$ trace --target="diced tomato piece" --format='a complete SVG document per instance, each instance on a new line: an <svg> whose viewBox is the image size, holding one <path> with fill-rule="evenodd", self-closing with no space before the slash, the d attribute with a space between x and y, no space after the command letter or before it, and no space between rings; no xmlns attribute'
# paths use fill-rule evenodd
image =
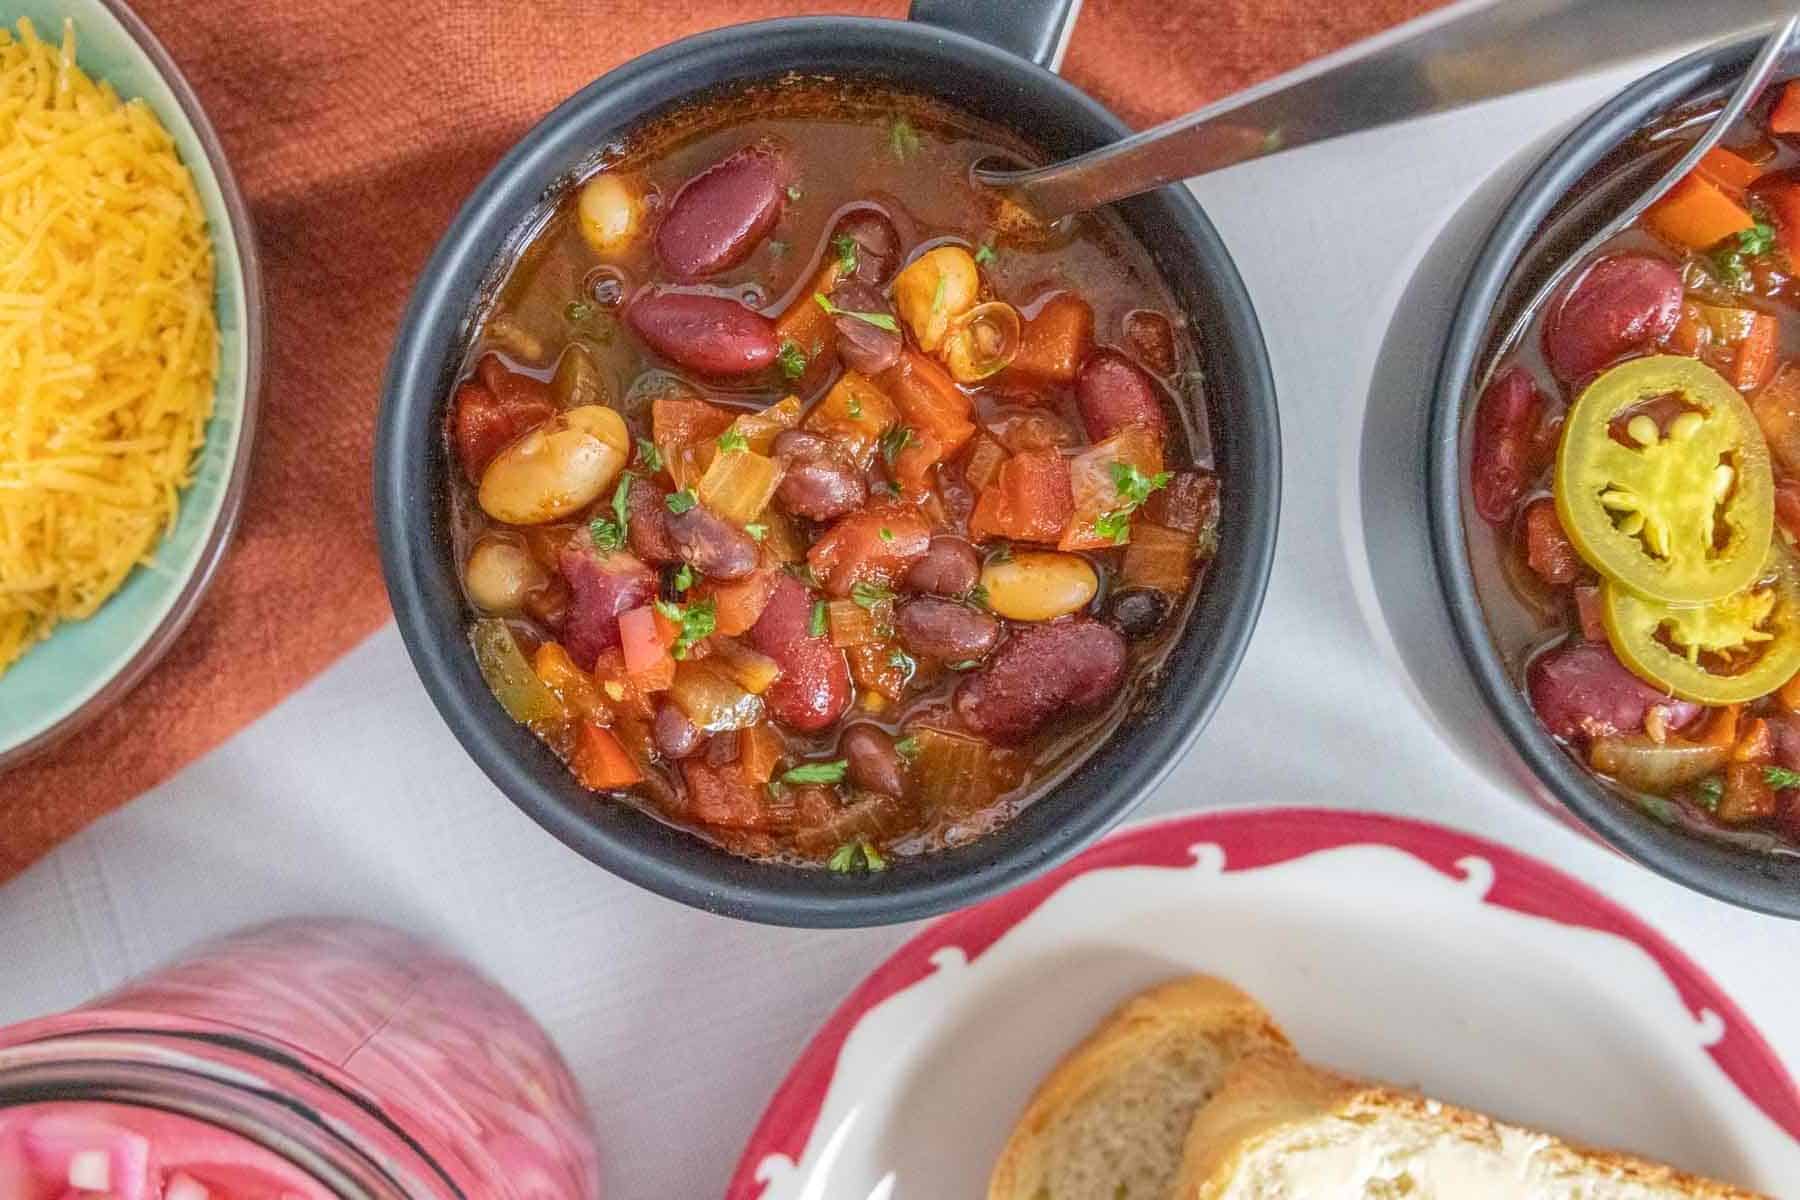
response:
<svg viewBox="0 0 1800 1200"><path fill-rule="evenodd" d="M1695 168L1696 173L1728 191L1742 193L1763 174L1761 167L1722 147L1715 147L1702 156Z"/></svg>
<svg viewBox="0 0 1800 1200"><path fill-rule="evenodd" d="M1800 475L1800 364L1789 362L1781 365L1769 382L1748 400L1776 463L1787 473Z"/></svg>
<svg viewBox="0 0 1800 1200"><path fill-rule="evenodd" d="M777 585L781 572L779 567L765 566L740 579L730 581L706 580L695 588L695 599L713 599L715 606L715 633L725 636L738 636L750 629L760 617Z"/></svg>
<svg viewBox="0 0 1800 1200"><path fill-rule="evenodd" d="M1544 582L1553 586L1562 586L1574 582L1582 572L1582 560L1560 525L1553 500L1543 496L1527 506L1521 520L1521 531L1527 563Z"/></svg>
<svg viewBox="0 0 1800 1200"><path fill-rule="evenodd" d="M1669 242L1694 250L1704 250L1735 234L1752 228L1755 222L1750 213L1716 184L1698 174L1690 173L1645 213L1644 220L1650 230Z"/></svg>
<svg viewBox="0 0 1800 1200"><path fill-rule="evenodd" d="M1787 83L1771 113L1768 124L1770 132L1778 134L1791 134L1800 133L1800 80Z"/></svg>
<svg viewBox="0 0 1800 1200"><path fill-rule="evenodd" d="M775 769L787 755L786 739L773 723L765 721L740 732L738 765L745 778L753 783L767 784L772 777Z"/></svg>
<svg viewBox="0 0 1800 1200"><path fill-rule="evenodd" d="M1219 480L1209 473L1197 471L1183 471L1175 473L1166 487L1152 493L1142 510L1145 519L1152 523L1192 534L1198 534L1203 528L1216 523L1219 505Z"/></svg>
<svg viewBox="0 0 1800 1200"><path fill-rule="evenodd" d="M1778 322L1771 314L1757 312L1752 320L1749 333L1738 346L1733 366L1732 383L1741 391L1753 391L1768 379L1774 365L1778 339Z"/></svg>
<svg viewBox="0 0 1800 1200"><path fill-rule="evenodd" d="M848 596L858 583L892 585L930 548L931 527L918 511L902 504L884 504L850 514L832 525L814 544L806 556L810 567L827 592L838 597Z"/></svg>
<svg viewBox="0 0 1800 1200"><path fill-rule="evenodd" d="M970 521L970 535L979 540L1002 538L1025 541L1056 542L1075 511L1068 463L1054 449L1015 454L1001 466L996 482L981 491Z"/></svg>
<svg viewBox="0 0 1800 1200"><path fill-rule="evenodd" d="M482 382L467 381L456 391L451 410L452 439L467 479L477 484L485 468L506 446L536 426L550 419L556 411L542 382L507 371L496 356L490 354L482 359L476 371ZM486 381L491 379L502 383L498 391Z"/></svg>
<svg viewBox="0 0 1800 1200"><path fill-rule="evenodd" d="M680 766L687 788L687 816L696 822L717 827L743 829L762 829L772 824L766 788L746 777L739 762L720 767L709 764L703 759L685 759Z"/></svg>
<svg viewBox="0 0 1800 1200"><path fill-rule="evenodd" d="M612 731L591 721L582 721L579 726L571 766L582 785L592 790L611 790L629 787L643 781L642 771Z"/></svg>
<svg viewBox="0 0 1800 1200"><path fill-rule="evenodd" d="M975 426L971 421L972 403L957 387L953 379L933 359L907 348L896 365L881 373L876 381L898 408L902 423L921 435L930 434L936 437L942 455L951 455L975 433Z"/></svg>

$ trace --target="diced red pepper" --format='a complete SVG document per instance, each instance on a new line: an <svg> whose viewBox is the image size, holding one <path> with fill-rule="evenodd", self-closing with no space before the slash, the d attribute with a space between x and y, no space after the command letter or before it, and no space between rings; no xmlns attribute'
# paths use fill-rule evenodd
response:
<svg viewBox="0 0 1800 1200"><path fill-rule="evenodd" d="M1599 586L1594 584L1576 586L1574 590L1574 597L1579 623L1584 639L1597 642L1605 641L1607 636L1602 615L1603 610Z"/></svg>

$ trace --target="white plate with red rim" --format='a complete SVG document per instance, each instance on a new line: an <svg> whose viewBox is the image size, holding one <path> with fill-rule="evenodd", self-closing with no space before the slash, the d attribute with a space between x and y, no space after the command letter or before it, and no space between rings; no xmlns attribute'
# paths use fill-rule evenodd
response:
<svg viewBox="0 0 1800 1200"><path fill-rule="evenodd" d="M1512 850L1441 826L1370 813L1294 808L1210 812L1124 830L1036 882L927 927L869 976L820 1029L769 1104L732 1177L726 1200L937 1200L984 1195L990 1167L1028 1096L1061 1055L1122 999L1151 984L1197 970L1229 979L1260 999L1307 1058L1354 1074L1422 1087L1431 1094L1585 1142L1634 1150L1772 1194L1793 1196L1800 1173L1800 1094L1791 1075L1733 1001L1683 952L1624 909L1558 870Z"/></svg>

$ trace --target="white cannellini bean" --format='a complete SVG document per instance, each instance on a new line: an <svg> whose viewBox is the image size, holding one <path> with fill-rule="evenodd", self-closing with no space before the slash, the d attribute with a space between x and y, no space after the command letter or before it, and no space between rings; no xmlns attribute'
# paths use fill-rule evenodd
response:
<svg viewBox="0 0 1800 1200"><path fill-rule="evenodd" d="M628 461L629 435L621 416L608 408L588 405L565 411L554 425L539 427L505 449L486 467L477 493L481 508L496 520L515 525L541 524L567 517L595 501L613 483Z"/></svg>
<svg viewBox="0 0 1800 1200"><path fill-rule="evenodd" d="M625 178L610 172L595 176L582 187L578 203L578 221L584 238L597 253L606 254L623 248L637 237L642 224L642 198L637 188Z"/></svg>
<svg viewBox="0 0 1800 1200"><path fill-rule="evenodd" d="M489 537L480 540L470 553L465 569L465 588L472 602L487 613L499 616L515 615L521 611L528 597L548 582L547 574L526 548L510 541Z"/></svg>

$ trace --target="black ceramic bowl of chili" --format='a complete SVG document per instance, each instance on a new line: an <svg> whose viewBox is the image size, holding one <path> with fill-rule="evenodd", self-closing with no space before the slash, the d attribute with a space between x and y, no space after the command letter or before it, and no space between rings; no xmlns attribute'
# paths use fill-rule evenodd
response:
<svg viewBox="0 0 1800 1200"><path fill-rule="evenodd" d="M1452 329L1434 413L1430 480L1434 546L1454 621L1479 683L1514 746L1561 801L1614 845L1660 872L1708 894L1765 911L1800 916L1800 566L1800 360L1800 83L1778 84L1676 188L1575 271L1512 345L1497 344L1542 263L1519 265L1528 237L1573 240L1584 204L1600 212L1668 167L1754 54L1749 41L1696 54L1637 83L1570 134L1519 193L1477 263Z"/></svg>
<svg viewBox="0 0 1800 1200"><path fill-rule="evenodd" d="M427 270L390 369L377 466L385 560L401 628L428 688L458 736L501 789L572 847L636 882L696 906L780 924L855 925L919 917L975 900L1063 859L1112 825L1168 770L1224 691L1255 619L1272 552L1276 439L1270 380L1255 317L1224 251L1189 195L1173 189L1047 229L967 182L968 165L989 154L1044 160L1121 134L1117 121L1053 75L978 41L892 22L802 19L720 32L674 45L611 74L554 113L483 183Z"/></svg>

